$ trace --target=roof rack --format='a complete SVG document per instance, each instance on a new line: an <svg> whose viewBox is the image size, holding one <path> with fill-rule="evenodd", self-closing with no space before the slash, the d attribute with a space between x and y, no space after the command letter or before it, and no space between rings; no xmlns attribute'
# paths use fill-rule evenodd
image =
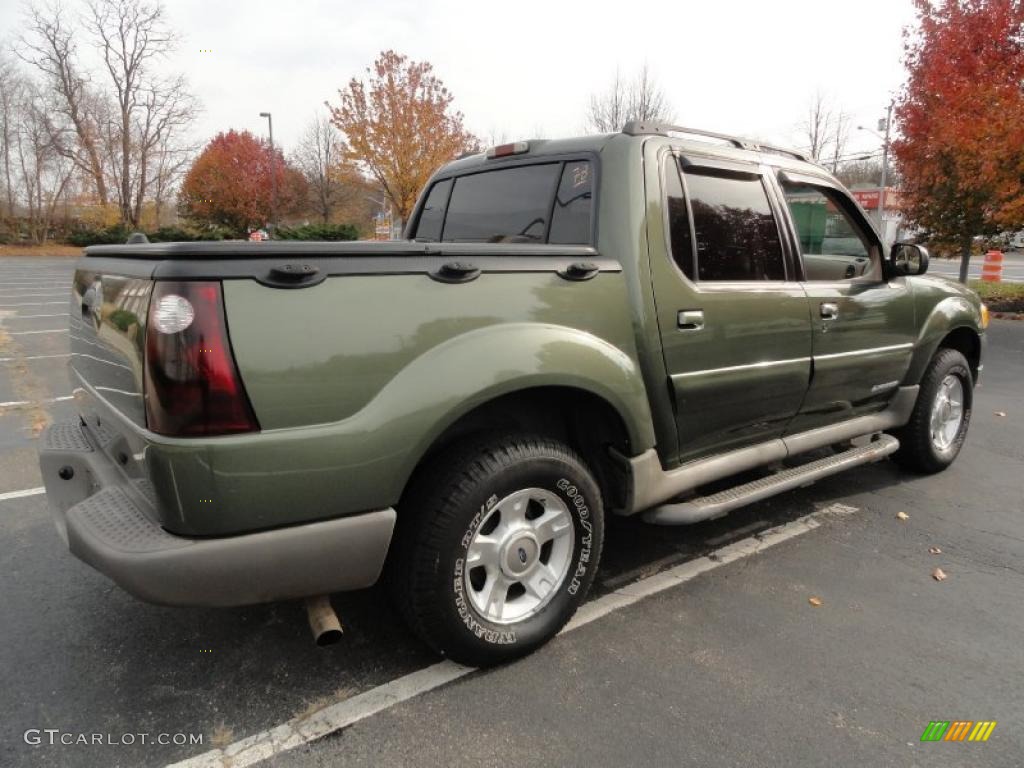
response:
<svg viewBox="0 0 1024 768"><path fill-rule="evenodd" d="M712 138L726 142L740 149L786 155L805 162L814 162L811 158L804 154L795 150L774 146L757 141L711 131L658 123L639 121L630 121L623 126L622 133L630 135L652 135L667 136L671 133L679 133L702 137Z"/></svg>

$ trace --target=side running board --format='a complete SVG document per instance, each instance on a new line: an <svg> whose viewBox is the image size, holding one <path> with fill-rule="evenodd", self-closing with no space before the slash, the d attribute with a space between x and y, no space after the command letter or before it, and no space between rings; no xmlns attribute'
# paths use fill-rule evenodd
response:
<svg viewBox="0 0 1024 768"><path fill-rule="evenodd" d="M798 467L783 470L775 474L704 497L695 498L684 502L663 504L643 514L644 521L665 525L678 525L689 524L720 517L734 509L807 484L850 468L880 460L899 449L899 441L892 436L883 435L878 439L862 447L856 447L841 453L811 462Z"/></svg>

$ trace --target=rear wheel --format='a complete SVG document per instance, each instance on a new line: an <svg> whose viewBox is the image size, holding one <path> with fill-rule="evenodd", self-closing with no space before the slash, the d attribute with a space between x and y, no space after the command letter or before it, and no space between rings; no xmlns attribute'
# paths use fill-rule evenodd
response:
<svg viewBox="0 0 1024 768"><path fill-rule="evenodd" d="M603 509L597 484L581 458L570 447L547 437L492 438L443 453L419 474L400 504L399 541L390 565L393 596L410 626L432 649L459 662L476 666L491 665L525 655L556 635L583 601L595 574L603 541Z"/></svg>
<svg viewBox="0 0 1024 768"><path fill-rule="evenodd" d="M922 379L916 404L909 423L895 433L902 445L894 457L901 464L919 472L934 473L943 470L953 462L959 453L965 440L971 414L973 395L973 378L967 361L959 351L951 349L940 349L933 358Z"/></svg>

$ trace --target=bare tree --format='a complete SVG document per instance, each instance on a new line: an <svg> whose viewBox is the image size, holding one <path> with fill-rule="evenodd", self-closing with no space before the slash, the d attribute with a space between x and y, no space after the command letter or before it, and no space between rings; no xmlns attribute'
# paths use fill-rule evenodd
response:
<svg viewBox="0 0 1024 768"><path fill-rule="evenodd" d="M815 161L820 161L825 149L831 129L831 114L822 91L816 91L808 107L806 118L802 126L804 137L807 141L810 155Z"/></svg>
<svg viewBox="0 0 1024 768"><path fill-rule="evenodd" d="M328 114L316 116L307 126L293 155L295 163L307 180L311 206L324 224L329 224L333 212L351 190L347 189L342 179L345 169L344 163L346 148L342 135L332 122Z"/></svg>
<svg viewBox="0 0 1024 768"><path fill-rule="evenodd" d="M185 162L198 147L183 144L183 135L194 120L197 110L196 102L188 92L184 79L179 77L159 81L140 91L140 101L132 126L132 143L134 148L135 177L131 182L135 197L132 207L133 223L138 224L144 202L149 196L154 200L157 218L168 188L182 173Z"/></svg>
<svg viewBox="0 0 1024 768"><path fill-rule="evenodd" d="M619 131L625 123L634 120L654 122L671 122L674 118L674 114L666 96L650 72L648 66L644 64L633 79L625 80L618 69L610 86L605 92L591 96L587 114L587 128L595 132L604 133Z"/></svg>
<svg viewBox="0 0 1024 768"><path fill-rule="evenodd" d="M166 203L174 198L172 193L188 169L198 148L196 145L183 145L178 142L178 137L166 134L161 140L156 152L156 161L151 188L151 195L154 207L154 218L158 226L162 223Z"/></svg>
<svg viewBox="0 0 1024 768"><path fill-rule="evenodd" d="M12 144L11 149L16 161L11 181L17 188L26 213L24 218L31 241L40 245L45 242L54 220L56 210L65 196L74 171L74 165L58 148L53 140L48 114L52 107L34 84L24 81L17 92L13 107L17 122L11 136Z"/></svg>
<svg viewBox="0 0 1024 768"><path fill-rule="evenodd" d="M833 174L837 172L848 144L850 133L850 116L840 107L834 116L831 143L832 150L831 155L831 170Z"/></svg>
<svg viewBox="0 0 1024 768"><path fill-rule="evenodd" d="M181 76L160 76L155 65L176 46L161 0L89 0L84 18L70 17L56 0L40 0L26 9L26 30L17 49L20 57L38 73L53 107L46 118L53 148L72 161L83 176L91 181L100 205L116 200L123 223L138 226L145 201L153 197L163 201L173 180L180 176L182 157L188 147L185 136L199 108ZM86 39L98 48L103 66L99 78L91 78L79 61L76 46L84 28Z"/></svg>
<svg viewBox="0 0 1024 768"><path fill-rule="evenodd" d="M806 117L800 128L811 156L817 162L830 164L833 173L837 171L849 140L850 128L850 117L843 109L834 107L828 97L819 90L815 92L807 109Z"/></svg>
<svg viewBox="0 0 1024 768"><path fill-rule="evenodd" d="M78 62L73 25L58 2L50 5L28 5L26 13L26 31L21 39L18 52L22 59L34 67L42 77L46 88L54 95L53 102L55 110L50 120L53 147L71 161L92 181L100 203L105 205L109 199L106 179L98 140L100 132L97 116L91 107L98 101L90 91L90 85Z"/></svg>
<svg viewBox="0 0 1024 768"><path fill-rule="evenodd" d="M146 147L140 144L133 153L132 138L139 121L146 123L153 117L154 103L158 98L155 86L147 85L150 66L154 59L163 57L173 49L173 38L164 21L164 7L160 4L146 5L136 0L96 0L89 3L88 27L99 43L104 65L112 83L117 107L112 128L108 136L116 139L117 150L112 152L114 163L112 170L117 182L117 195L122 221L134 225L138 223L140 202L145 192Z"/></svg>
<svg viewBox="0 0 1024 768"><path fill-rule="evenodd" d="M107 136L122 221L133 226L138 226L144 201L147 197L152 179L153 154L167 136L181 132L190 124L198 110L198 105L189 93L182 77L163 78L156 74L154 65L177 47L175 37L166 20L164 7L160 1L149 3L142 0L91 0L86 24L98 44L113 93L114 115Z"/></svg>
<svg viewBox="0 0 1024 768"><path fill-rule="evenodd" d="M878 185L881 173L881 161L876 157L857 158L842 162L834 173L839 180L847 187L867 184Z"/></svg>
<svg viewBox="0 0 1024 768"><path fill-rule="evenodd" d="M0 162L3 174L3 199L6 204L6 218L13 218L15 211L15 189L12 170L12 158L17 122L16 107L19 101L22 81L14 65L10 60L3 58L0 62Z"/></svg>

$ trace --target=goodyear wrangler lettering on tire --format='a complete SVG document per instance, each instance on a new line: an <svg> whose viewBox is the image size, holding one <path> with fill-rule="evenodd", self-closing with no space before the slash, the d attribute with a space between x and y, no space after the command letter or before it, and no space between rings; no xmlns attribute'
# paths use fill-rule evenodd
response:
<svg viewBox="0 0 1024 768"><path fill-rule="evenodd" d="M460 557L456 562L453 584L455 595L456 607L460 617L467 628L478 638L490 643L499 645L515 643L517 639L515 631L498 631L488 629L480 624L473 616L466 602L463 586L464 566L464 560Z"/></svg>
<svg viewBox="0 0 1024 768"><path fill-rule="evenodd" d="M498 499L496 495L491 495L486 502L480 509L471 521L467 530L462 540L462 545L463 549L467 549L472 538L473 533L479 525L483 518L491 509L497 503Z"/></svg>
<svg viewBox="0 0 1024 768"><path fill-rule="evenodd" d="M580 518L579 522L585 533L581 538L582 544L578 563L568 588L569 594L574 595L579 591L582 578L585 576L590 558L590 553L593 542L593 529L590 519L590 512L583 496L579 493L577 488L564 478L557 483L557 487L568 495L576 508Z"/></svg>
<svg viewBox="0 0 1024 768"><path fill-rule="evenodd" d="M465 558L458 558L455 563L453 586L455 597L456 610L467 629L477 637L493 644L510 644L516 642L516 635L514 631L498 631L489 629L480 624L472 614L466 600L464 579L465 575ZM491 511L498 502L498 497L492 494L473 517L461 541L462 550L467 550L475 532L483 520Z"/></svg>

